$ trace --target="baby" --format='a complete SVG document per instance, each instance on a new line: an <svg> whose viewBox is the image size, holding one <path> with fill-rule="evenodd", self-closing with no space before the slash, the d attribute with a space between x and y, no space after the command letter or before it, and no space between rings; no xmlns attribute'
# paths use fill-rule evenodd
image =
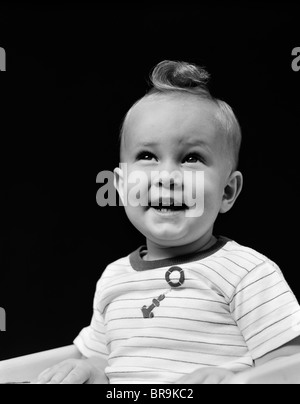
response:
<svg viewBox="0 0 300 404"><path fill-rule="evenodd" d="M300 333L300 307L277 265L263 255L232 240L214 235L214 225L219 213L226 213L232 208L242 189L243 177L237 169L241 137L240 126L231 108L224 102L212 97L206 85L210 75L205 70L194 65L182 62L163 61L152 72L153 89L132 107L125 118L121 134L121 166L115 170L115 184L130 221L146 238L147 245L108 266L98 283L94 301L94 314L90 326L82 330L74 343L82 355L80 360L68 360L42 373L38 383L63 384L100 383L125 384L177 384L228 383L234 374L282 356L289 356L300 352L298 340ZM139 198L143 203L133 204L128 196L134 185L128 178L136 173L140 173ZM196 194L203 202L195 201Z"/></svg>

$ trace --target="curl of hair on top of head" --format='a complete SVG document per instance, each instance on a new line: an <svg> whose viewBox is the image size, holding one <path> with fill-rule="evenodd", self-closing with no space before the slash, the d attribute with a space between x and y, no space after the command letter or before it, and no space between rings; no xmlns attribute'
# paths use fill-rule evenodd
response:
<svg viewBox="0 0 300 404"><path fill-rule="evenodd" d="M147 94L135 103L127 114L123 122L120 139L122 140L125 125L129 112L142 100L155 95L160 95L176 93L188 93L197 96L202 99L212 102L217 108L217 112L216 117L224 130L224 133L227 137L227 144L232 156L233 170L237 169L242 138L240 125L232 109L227 103L212 96L207 86L211 75L203 68L191 63L165 60L161 62L154 68L150 77L152 85L152 87Z"/></svg>
<svg viewBox="0 0 300 404"><path fill-rule="evenodd" d="M199 95L206 98L212 99L209 91L207 87L207 84L210 78L209 74L205 69L192 64L189 64L185 62L167 61L163 61L154 68L151 76L151 80L153 87L148 94L151 94L159 92L174 91L184 91L195 95Z"/></svg>

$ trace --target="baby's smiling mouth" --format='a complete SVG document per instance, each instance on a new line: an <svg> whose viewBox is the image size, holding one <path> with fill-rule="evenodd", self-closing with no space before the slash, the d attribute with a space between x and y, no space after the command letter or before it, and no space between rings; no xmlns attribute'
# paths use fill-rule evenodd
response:
<svg viewBox="0 0 300 404"><path fill-rule="evenodd" d="M154 209L157 213L164 214L174 214L182 212L184 212L188 210L188 206L183 203L179 203L174 201L165 202L161 201L157 202L151 202L149 205L149 209Z"/></svg>

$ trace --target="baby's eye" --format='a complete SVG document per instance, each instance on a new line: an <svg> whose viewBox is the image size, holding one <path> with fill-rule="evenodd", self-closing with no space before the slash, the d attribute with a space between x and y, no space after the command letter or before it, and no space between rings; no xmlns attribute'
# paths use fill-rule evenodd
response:
<svg viewBox="0 0 300 404"><path fill-rule="evenodd" d="M183 163L187 163L194 164L200 162L200 163L204 163L204 160L202 156L198 154L191 154L184 158Z"/></svg>
<svg viewBox="0 0 300 404"><path fill-rule="evenodd" d="M157 158L150 152L142 152L138 154L137 159L138 160L142 160L151 161Z"/></svg>

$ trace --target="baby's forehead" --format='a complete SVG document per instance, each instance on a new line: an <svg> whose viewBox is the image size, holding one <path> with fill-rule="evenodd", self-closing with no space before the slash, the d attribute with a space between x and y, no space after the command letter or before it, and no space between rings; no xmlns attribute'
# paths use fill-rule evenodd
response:
<svg viewBox="0 0 300 404"><path fill-rule="evenodd" d="M156 95L147 97L138 102L130 111L127 116L124 126L124 142L133 146L137 143L155 141L157 142L169 139L173 142L191 142L196 138L202 139L208 141L214 141L219 134L220 130L220 125L216 115L216 108L209 100L202 100L192 95L182 96L171 95L167 96Z"/></svg>
<svg viewBox="0 0 300 404"><path fill-rule="evenodd" d="M153 94L142 99L132 107L128 114L128 118L129 122L136 123L140 120L145 120L153 118L158 118L160 114L163 117L170 118L173 114L173 118L183 119L182 118L188 119L189 115L192 119L195 114L200 115L202 119L211 119L215 117L217 109L213 102L188 93L184 94L179 94L176 93L172 94Z"/></svg>

